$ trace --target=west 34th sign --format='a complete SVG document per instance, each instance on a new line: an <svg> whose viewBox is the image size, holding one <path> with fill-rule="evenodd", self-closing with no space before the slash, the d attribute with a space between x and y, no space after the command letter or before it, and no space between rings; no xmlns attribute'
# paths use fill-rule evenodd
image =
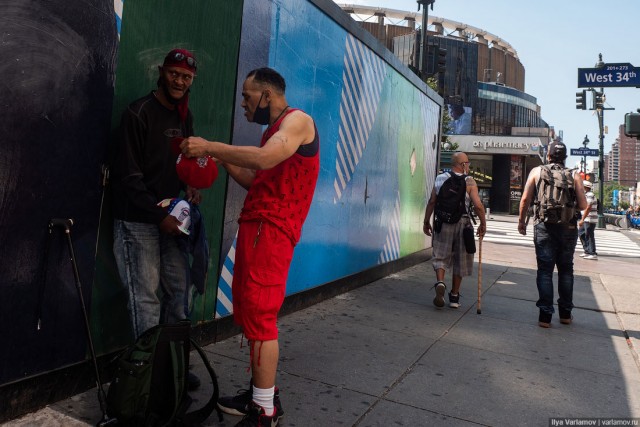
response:
<svg viewBox="0 0 640 427"><path fill-rule="evenodd" d="M606 64L602 67L598 68L578 68L578 87L582 88L603 87L640 87L640 69L628 63L617 63L613 64Z"/></svg>

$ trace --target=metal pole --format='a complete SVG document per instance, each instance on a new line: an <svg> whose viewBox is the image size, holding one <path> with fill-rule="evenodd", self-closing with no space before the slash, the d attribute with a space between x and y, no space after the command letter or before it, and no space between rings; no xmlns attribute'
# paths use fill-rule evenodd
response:
<svg viewBox="0 0 640 427"><path fill-rule="evenodd" d="M599 108L597 112L599 124L599 163L598 167L599 171L599 192L598 215L598 228L606 228L605 223L603 210L604 188L604 131L603 120L604 108Z"/></svg>
<svg viewBox="0 0 640 427"><path fill-rule="evenodd" d="M420 68L420 77L425 81L427 77L427 36L426 31L428 24L428 0L417 0L419 11L421 6L423 10L422 14L421 33L421 44L420 55L421 55L419 64Z"/></svg>
<svg viewBox="0 0 640 427"><path fill-rule="evenodd" d="M421 39L421 59L419 64L420 68L420 77L426 81L427 77L427 55L428 51L427 47L427 38L428 16L428 6L431 5L432 6L435 0L417 0L418 6L418 10L419 12L421 5L423 10L422 16Z"/></svg>

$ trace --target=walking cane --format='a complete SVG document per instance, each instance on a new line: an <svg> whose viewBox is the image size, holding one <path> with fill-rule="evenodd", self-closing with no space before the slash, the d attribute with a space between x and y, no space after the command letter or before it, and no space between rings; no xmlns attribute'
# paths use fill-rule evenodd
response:
<svg viewBox="0 0 640 427"><path fill-rule="evenodd" d="M98 399L103 418L95 425L98 427L104 427L118 424L118 420L107 415L106 397L101 380L96 356L94 348L88 316L82 292L82 289L71 237L71 228L74 224L73 219L51 219L49 223L49 241L48 239L45 255L45 273L43 282L40 289L37 318L37 329L41 329L42 305L42 300L44 292L44 286L46 282L46 267L48 263L48 258L51 238L54 229L59 228L63 230L66 236L68 246L70 261L75 281L75 284L83 317L86 335L94 370L98 394Z"/></svg>
<svg viewBox="0 0 640 427"><path fill-rule="evenodd" d="M481 303L482 281L482 245L483 235L479 236L479 246L478 273L478 295L477 310L477 314L481 314Z"/></svg>

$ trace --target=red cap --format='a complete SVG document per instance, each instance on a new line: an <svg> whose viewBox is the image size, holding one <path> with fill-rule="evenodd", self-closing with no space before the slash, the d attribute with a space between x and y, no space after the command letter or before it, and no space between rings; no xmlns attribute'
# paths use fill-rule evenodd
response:
<svg viewBox="0 0 640 427"><path fill-rule="evenodd" d="M197 67L197 62L194 57L192 53L185 49L172 49L166 56L164 60L163 66L167 65L171 66L178 67L185 69L195 74Z"/></svg>
<svg viewBox="0 0 640 427"><path fill-rule="evenodd" d="M210 156L206 156L197 158L188 158L182 154L177 157L176 169L179 179L189 186L198 189L205 189L210 187L218 176L218 169L216 163Z"/></svg>

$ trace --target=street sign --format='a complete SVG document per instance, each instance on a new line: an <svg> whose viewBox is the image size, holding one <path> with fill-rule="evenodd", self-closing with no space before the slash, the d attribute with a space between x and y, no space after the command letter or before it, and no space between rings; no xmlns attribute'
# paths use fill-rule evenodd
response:
<svg viewBox="0 0 640 427"><path fill-rule="evenodd" d="M640 68L634 66L629 63L617 63L613 64L606 64L600 68L578 68L578 88L609 87L640 87Z"/></svg>
<svg viewBox="0 0 640 427"><path fill-rule="evenodd" d="M599 150L597 149L577 148L579 149L570 149L570 155L575 156L599 156Z"/></svg>

